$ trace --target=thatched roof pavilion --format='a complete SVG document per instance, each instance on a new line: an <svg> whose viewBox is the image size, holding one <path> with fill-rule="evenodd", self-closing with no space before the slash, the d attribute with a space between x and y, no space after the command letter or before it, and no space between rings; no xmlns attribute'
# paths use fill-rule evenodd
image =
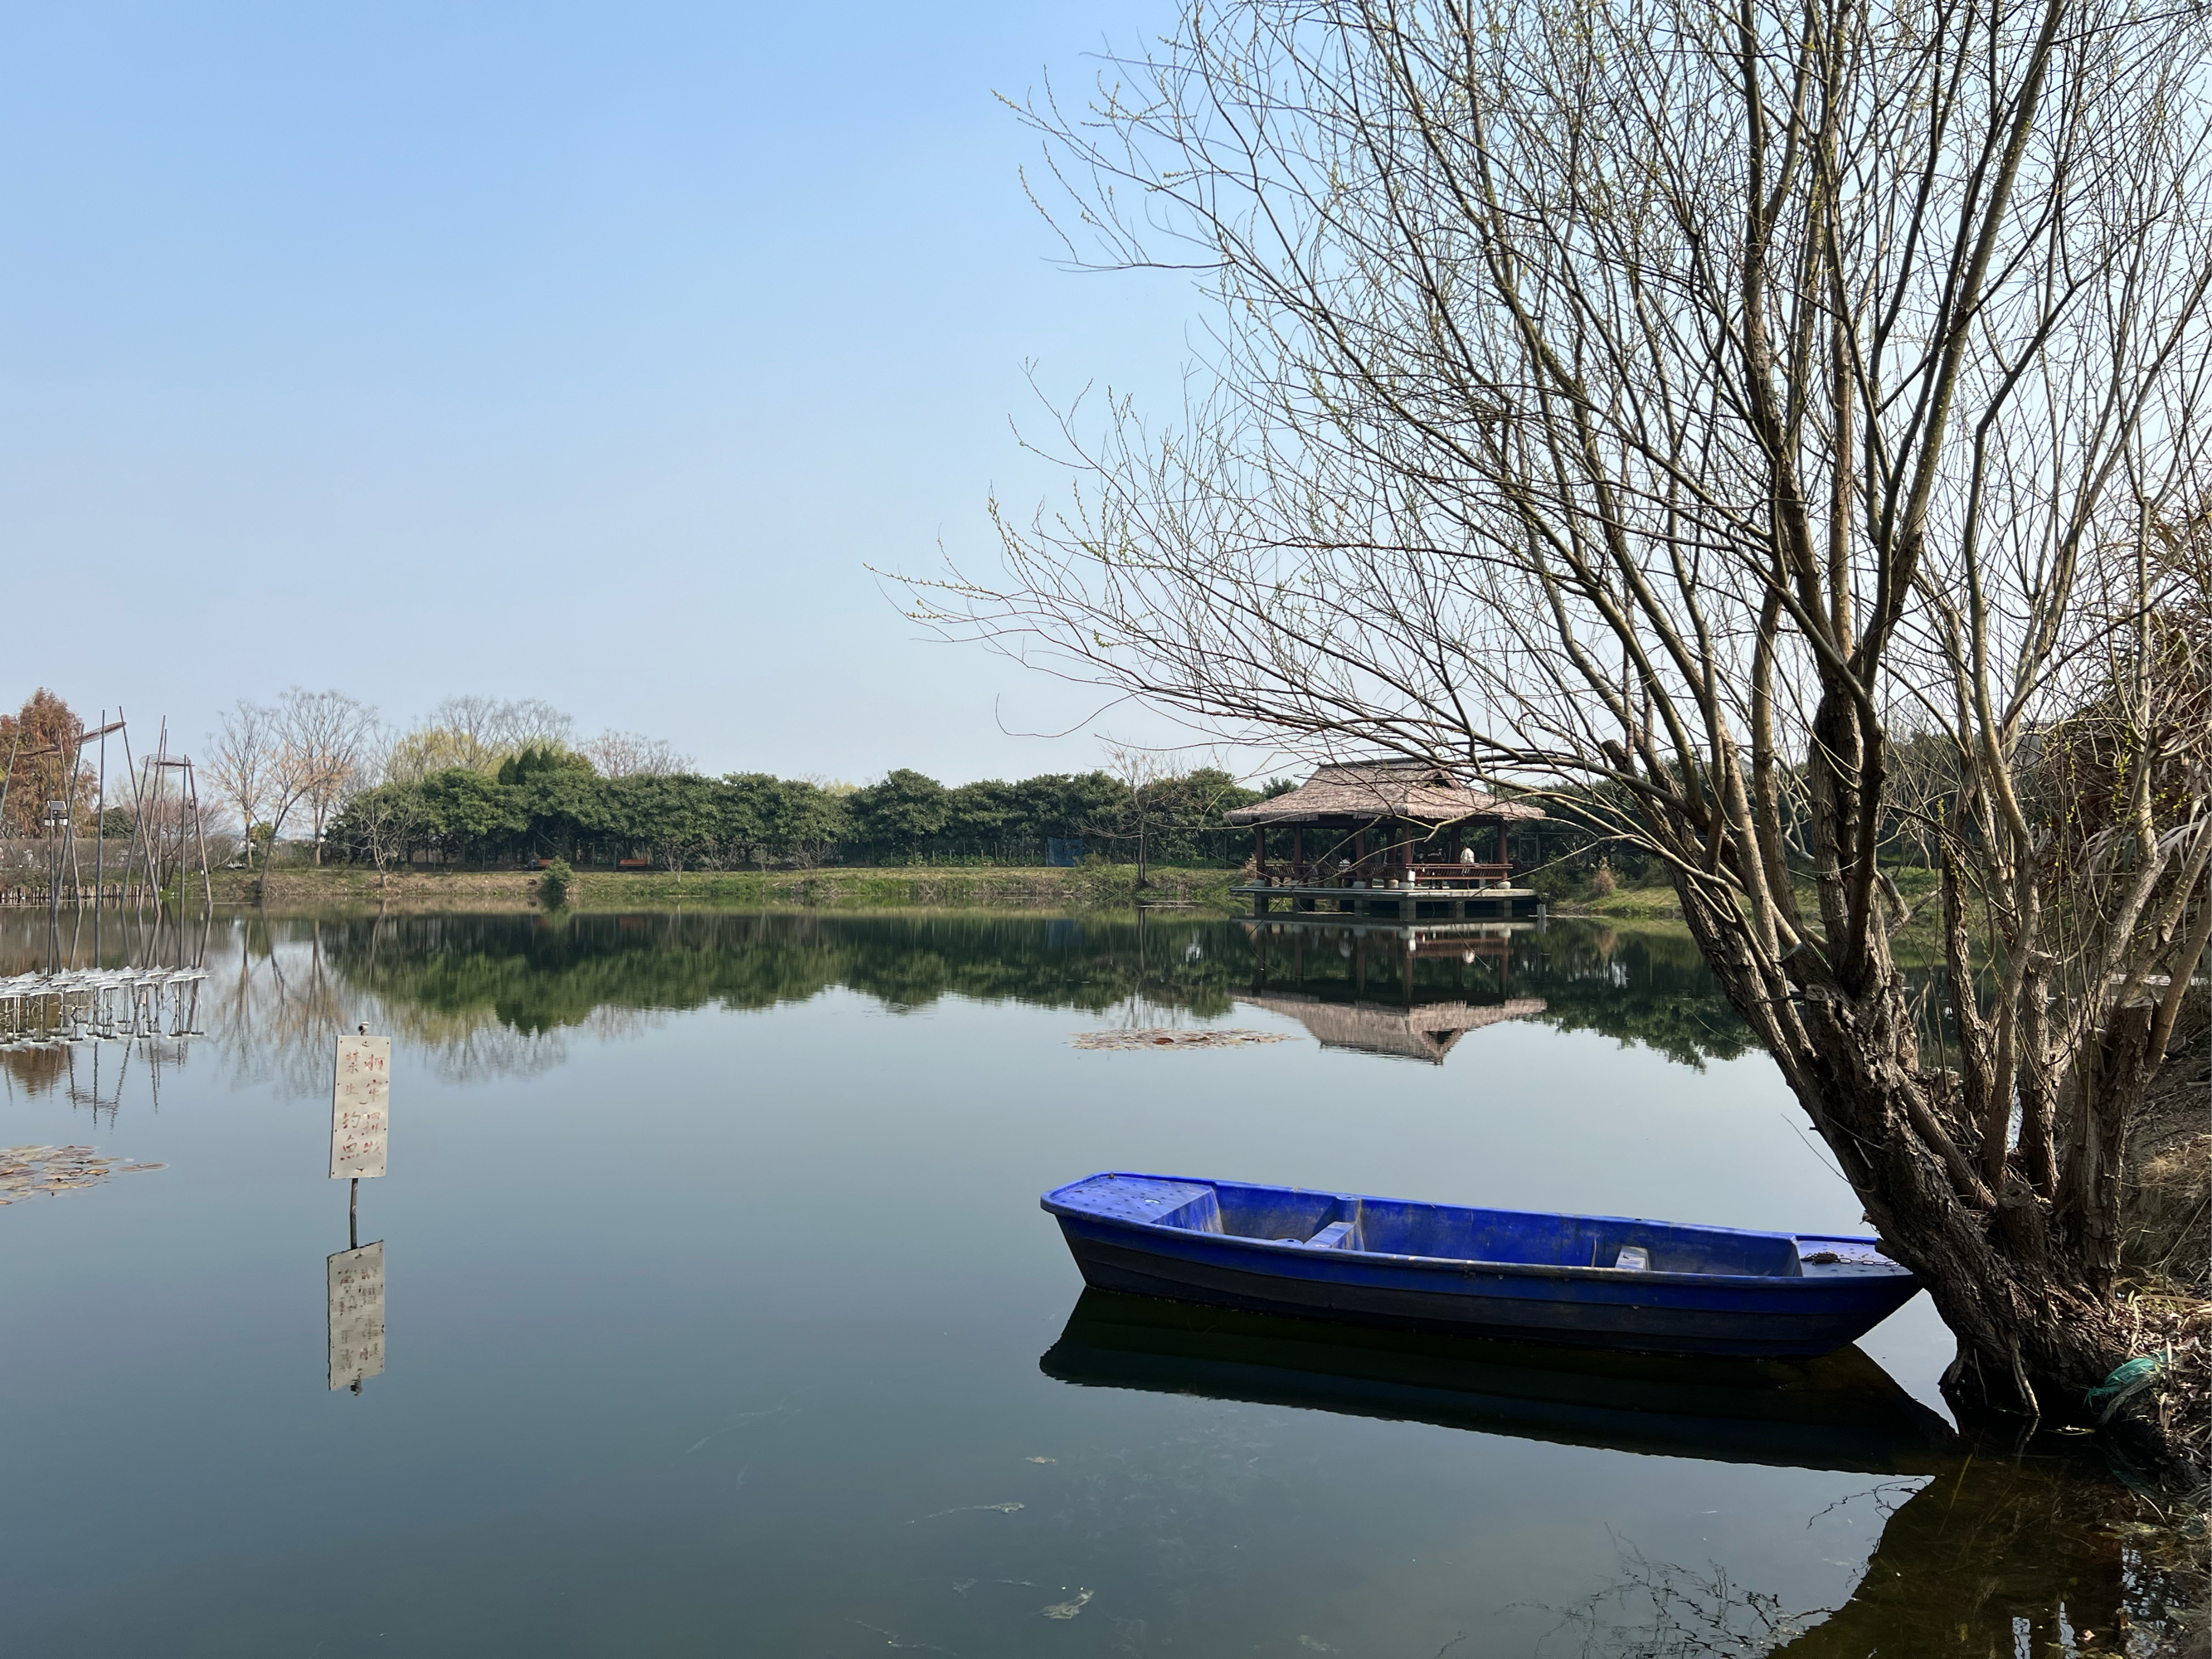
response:
<svg viewBox="0 0 2212 1659"><path fill-rule="evenodd" d="M1292 881L1324 880L1339 874L1369 879L1431 869L1500 883L1510 878L1506 830L1510 823L1543 819L1544 811L1530 803L1505 799L1468 787L1434 764L1402 759L1324 765L1300 788L1225 814L1225 823L1255 830L1258 872L1267 876L1270 829L1291 830L1290 873ZM1452 842L1465 842L1458 852L1491 851L1487 860L1456 856Z"/></svg>
<svg viewBox="0 0 2212 1659"><path fill-rule="evenodd" d="M1322 766L1305 785L1277 797L1225 814L1227 823L1238 826L1298 825L1351 827L1387 821L1440 828L1467 823L1540 820L1546 816L1540 808L1527 803L1506 800L1462 785L1440 769L1420 762L1386 761Z"/></svg>
<svg viewBox="0 0 2212 1659"><path fill-rule="evenodd" d="M1238 995L1237 1001L1296 1018L1325 1047L1441 1065L1453 1047L1472 1030L1543 1014L1547 1006L1542 999L1518 998L1492 1004L1435 1003L1397 1006L1376 1002L1342 1003L1304 992L1273 991Z"/></svg>

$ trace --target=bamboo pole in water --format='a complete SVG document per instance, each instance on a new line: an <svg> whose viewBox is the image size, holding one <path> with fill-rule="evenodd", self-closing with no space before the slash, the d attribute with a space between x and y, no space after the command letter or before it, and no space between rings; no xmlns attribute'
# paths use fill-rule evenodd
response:
<svg viewBox="0 0 2212 1659"><path fill-rule="evenodd" d="M137 863L140 839L143 832L145 815L138 769L131 751L126 722L123 731L126 760L126 770L131 780L133 799L133 833L126 856L126 866L123 885L126 896L131 892L131 878ZM124 710L118 706L118 722L124 722ZM143 912L143 903L137 909Z"/></svg>
<svg viewBox="0 0 2212 1659"><path fill-rule="evenodd" d="M191 793L192 828L198 849L203 875L204 892L208 915L211 917L212 907L211 874L209 866L200 809L197 794L196 775L187 757L186 763L186 783Z"/></svg>
<svg viewBox="0 0 2212 1659"><path fill-rule="evenodd" d="M6 774L0 775L0 833L4 833L6 800L12 781L12 771L21 744L21 734L20 726L15 734Z"/></svg>
<svg viewBox="0 0 2212 1659"><path fill-rule="evenodd" d="M94 908L95 918L94 962L97 966L100 941L100 915L104 899L105 747L108 732L104 708L101 712L98 793L95 806L94 828L96 838L95 854Z"/></svg>

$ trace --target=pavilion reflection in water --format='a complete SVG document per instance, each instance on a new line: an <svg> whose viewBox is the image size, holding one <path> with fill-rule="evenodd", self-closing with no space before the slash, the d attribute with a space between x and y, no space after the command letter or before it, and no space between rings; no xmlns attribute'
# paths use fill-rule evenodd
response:
<svg viewBox="0 0 2212 1659"><path fill-rule="evenodd" d="M1469 1031L1545 1012L1544 999L1512 994L1511 966L1515 936L1542 924L1459 921L1423 924L1399 924L1312 915L1256 921L1245 925L1253 946L1253 982L1238 1001L1297 1020L1322 1046L1439 1065Z"/></svg>

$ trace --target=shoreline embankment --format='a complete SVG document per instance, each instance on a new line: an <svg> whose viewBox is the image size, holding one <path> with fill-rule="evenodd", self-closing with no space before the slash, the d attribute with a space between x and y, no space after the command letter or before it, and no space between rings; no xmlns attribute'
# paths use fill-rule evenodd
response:
<svg viewBox="0 0 2212 1659"><path fill-rule="evenodd" d="M745 872L617 872L580 870L569 879L563 908L583 912L691 907L735 908L1088 909L1126 907L1139 901L1228 913L1237 872L1217 869L1154 868L1139 892L1133 866L1087 866L1071 868L974 866L833 867ZM220 872L215 879L217 904L264 906L271 909L544 910L550 907L543 872L514 869L390 872L345 866Z"/></svg>

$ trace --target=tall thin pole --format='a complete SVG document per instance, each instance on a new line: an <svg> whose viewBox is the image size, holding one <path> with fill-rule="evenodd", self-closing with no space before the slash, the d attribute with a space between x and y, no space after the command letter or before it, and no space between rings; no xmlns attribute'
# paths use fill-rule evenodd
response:
<svg viewBox="0 0 2212 1659"><path fill-rule="evenodd" d="M105 748L107 733L107 724L104 708L101 712L101 729L100 740L99 793L95 808L95 919L94 966L99 964L100 920L104 895Z"/></svg>
<svg viewBox="0 0 2212 1659"><path fill-rule="evenodd" d="M0 774L0 835L4 835L6 799L12 781L12 771L21 743L21 731L20 725L15 733L6 774Z"/></svg>
<svg viewBox="0 0 2212 1659"><path fill-rule="evenodd" d="M126 757L126 767L131 779L134 816L133 834L126 858L125 886L130 889L131 873L137 862L146 827L146 813L140 771L132 756L124 711L118 705L118 723L122 724ZM137 914L143 919L143 890L130 890L137 893L136 902Z"/></svg>
<svg viewBox="0 0 2212 1659"><path fill-rule="evenodd" d="M50 860L50 940L58 945L59 896L68 846L73 845L75 825L65 817L62 821L64 826L65 843L58 841L53 844ZM52 803L50 799L44 809L50 837L55 823L52 811ZM73 757L63 769L69 782L74 781L75 762ZM58 762L65 750L58 738L52 747ZM74 804L65 797L63 803L65 811ZM80 744L82 727L79 722ZM68 781L62 786L67 790Z"/></svg>
<svg viewBox="0 0 2212 1659"><path fill-rule="evenodd" d="M69 811L66 848L70 886L73 902L81 906L82 887L81 863L78 856L79 827L75 816L75 787L82 764L82 751L85 733L80 720L77 729L77 740L72 750L64 785L64 794Z"/></svg>
<svg viewBox="0 0 2212 1659"><path fill-rule="evenodd" d="M153 961L159 962L161 933L167 923L162 860L167 851L167 836L157 823L162 810L168 769L166 743L166 716L162 717L157 727L157 750L153 762L154 776L149 830L149 876L154 891L155 935L152 945Z"/></svg>
<svg viewBox="0 0 2212 1659"><path fill-rule="evenodd" d="M158 772L155 788L157 832L161 836L164 866L169 858L169 836L166 828L158 824L164 802L167 778L172 769L167 748L166 716L160 721L158 747ZM159 878L156 896L166 884L166 872Z"/></svg>
<svg viewBox="0 0 2212 1659"><path fill-rule="evenodd" d="M211 876L205 848L201 811L197 794L196 773L187 756L185 762L185 780L191 799L191 821L201 862L207 915L211 917L212 907Z"/></svg>
<svg viewBox="0 0 2212 1659"><path fill-rule="evenodd" d="M142 823L144 842L145 868L142 881L142 893L150 895L153 902L152 933L147 943L149 965L156 962L162 918L160 888L159 855L155 820L158 815L163 775L157 740L157 750L143 767L148 777L142 793Z"/></svg>

